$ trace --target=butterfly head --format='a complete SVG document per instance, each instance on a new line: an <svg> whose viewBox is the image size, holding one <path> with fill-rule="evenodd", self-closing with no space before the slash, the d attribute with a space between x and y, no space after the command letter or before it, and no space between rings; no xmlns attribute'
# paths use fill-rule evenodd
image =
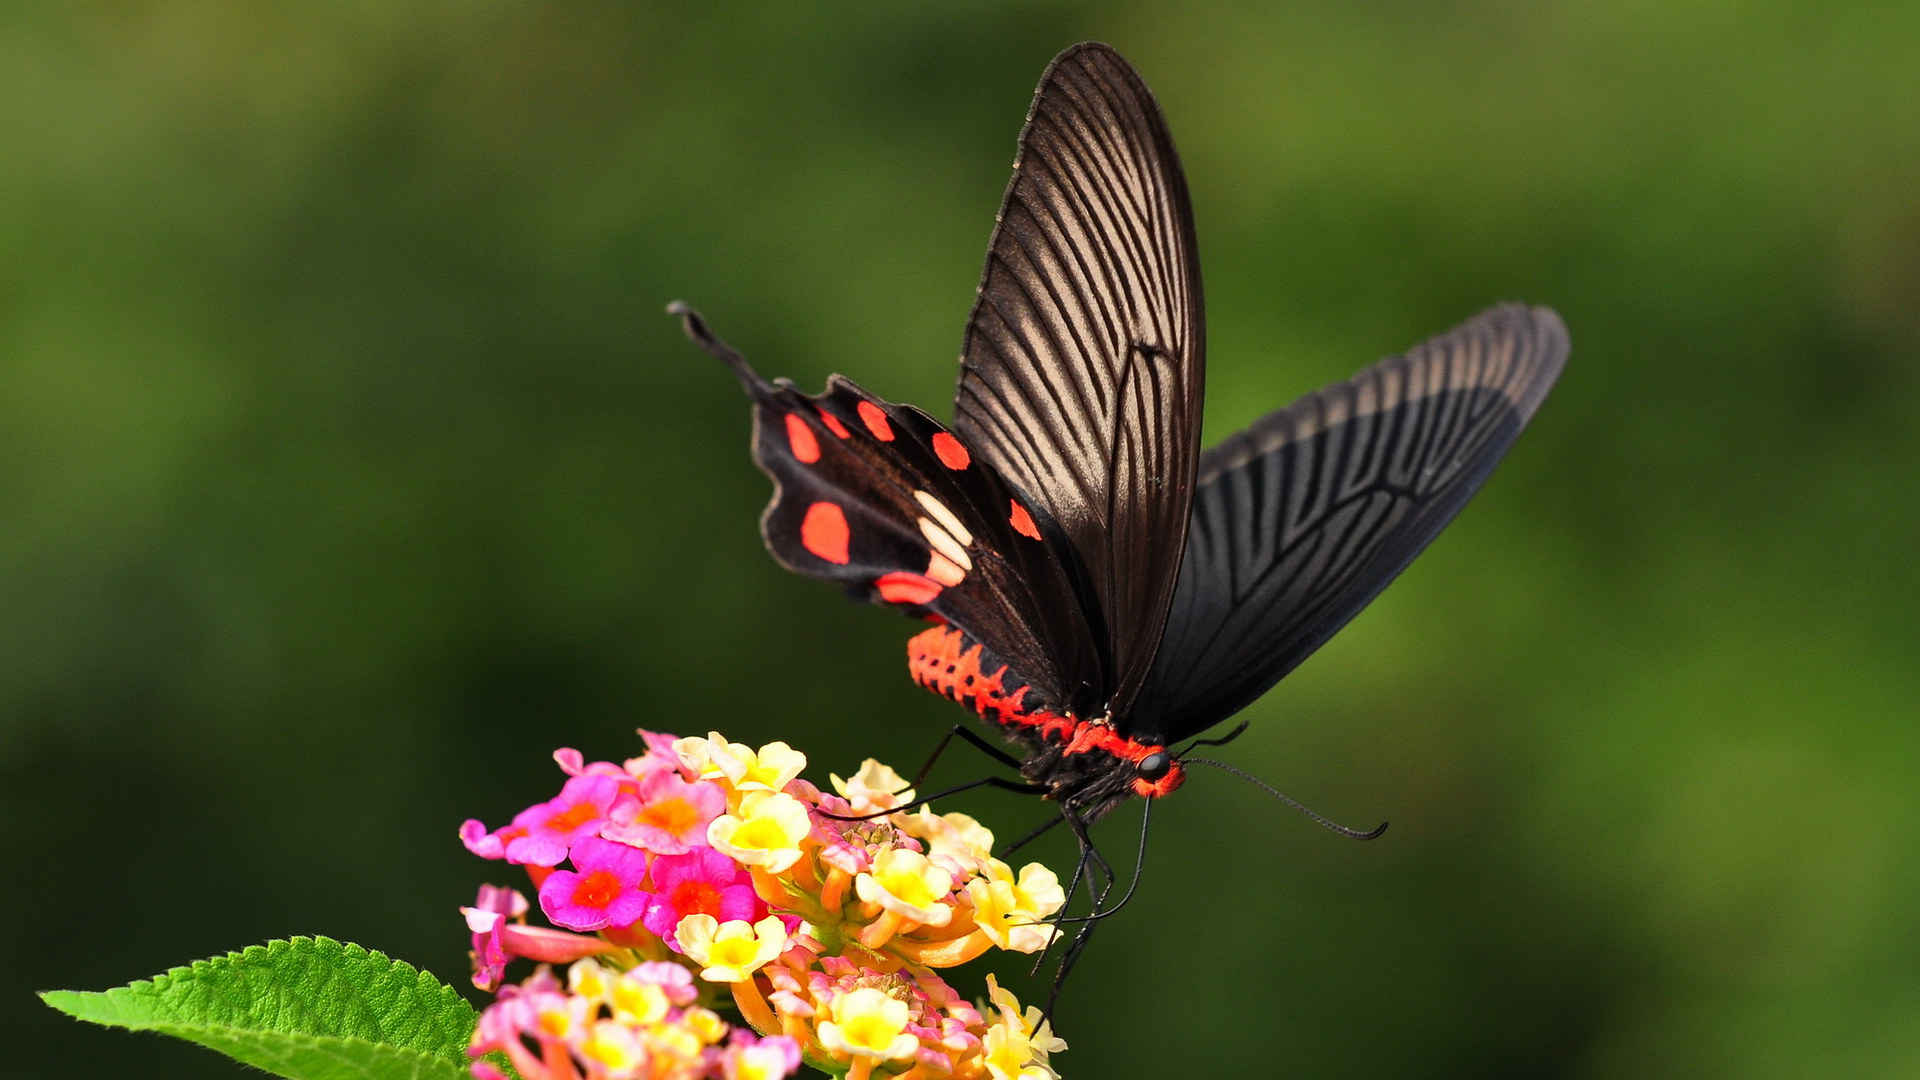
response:
<svg viewBox="0 0 1920 1080"><path fill-rule="evenodd" d="M1175 791L1185 781L1186 771L1178 756L1167 747L1120 736L1105 718L1098 720L1073 722L1073 729L1063 741L1042 740L1024 768L1028 776L1052 788L1054 798L1084 810L1087 821L1096 820L1132 797L1157 798Z"/></svg>
<svg viewBox="0 0 1920 1080"><path fill-rule="evenodd" d="M1142 797L1155 798L1166 795L1180 787L1185 778L1185 770L1179 761L1163 748L1156 748L1132 764L1134 772L1130 786L1133 793Z"/></svg>

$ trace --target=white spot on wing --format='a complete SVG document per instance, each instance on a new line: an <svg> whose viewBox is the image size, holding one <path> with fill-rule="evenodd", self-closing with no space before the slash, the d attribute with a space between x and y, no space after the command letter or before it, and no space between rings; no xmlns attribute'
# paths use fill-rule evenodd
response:
<svg viewBox="0 0 1920 1080"><path fill-rule="evenodd" d="M973 538L971 534L946 505L934 496L923 490L914 490L914 497L933 519L937 522L963 547L972 544Z"/></svg>

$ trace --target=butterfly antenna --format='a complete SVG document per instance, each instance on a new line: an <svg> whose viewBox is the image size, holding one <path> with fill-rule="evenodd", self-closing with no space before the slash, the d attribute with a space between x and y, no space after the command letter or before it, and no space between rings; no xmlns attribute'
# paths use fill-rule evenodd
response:
<svg viewBox="0 0 1920 1080"><path fill-rule="evenodd" d="M699 312L683 301L675 300L666 305L666 313L681 319L684 331L690 339L704 350L727 365L742 381L751 385L761 383L760 377L753 370L742 355L714 333Z"/></svg>
<svg viewBox="0 0 1920 1080"><path fill-rule="evenodd" d="M1176 759L1182 759L1194 749L1201 747L1212 747L1225 745L1235 740L1248 729L1250 721L1243 720L1225 735L1215 738L1197 739L1185 748L1174 755Z"/></svg>
<svg viewBox="0 0 1920 1080"><path fill-rule="evenodd" d="M1270 795L1328 830L1355 840L1372 840L1383 834L1387 829L1389 823L1384 821L1372 830L1360 830L1337 823L1315 811L1254 776L1226 763L1209 759L1184 758L1182 763L1207 765L1225 771L1262 789Z"/></svg>

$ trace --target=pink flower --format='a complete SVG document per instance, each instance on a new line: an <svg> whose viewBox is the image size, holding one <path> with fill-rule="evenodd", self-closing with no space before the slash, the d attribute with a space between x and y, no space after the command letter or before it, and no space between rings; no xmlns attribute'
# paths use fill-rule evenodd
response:
<svg viewBox="0 0 1920 1080"><path fill-rule="evenodd" d="M481 858L497 860L505 858L505 847L511 841L526 834L527 829L511 825L495 831L489 831L479 819L467 819L460 827L459 836L464 846L473 854Z"/></svg>
<svg viewBox="0 0 1920 1080"><path fill-rule="evenodd" d="M679 952L675 931L682 919L691 914L707 914L719 922L741 921L752 922L765 915L765 909L754 892L749 872L743 866L710 848L698 848L684 854L657 856L652 865L654 892L644 914L643 925Z"/></svg>
<svg viewBox="0 0 1920 1080"><path fill-rule="evenodd" d="M524 917L529 906L524 896L513 889L482 884L474 906L461 909L472 934L473 983L478 988L490 991L499 985L511 956L503 942L503 930L510 922Z"/></svg>
<svg viewBox="0 0 1920 1080"><path fill-rule="evenodd" d="M650 770L638 783L637 798L623 801L613 809L612 821L601 829L602 837L640 847L659 855L679 855L695 847L706 847L706 827L725 810L725 793L717 783L705 782L687 783L673 768Z"/></svg>
<svg viewBox="0 0 1920 1080"><path fill-rule="evenodd" d="M763 1080L788 1076L799 1067L801 1056L799 1043L788 1035L757 1038L749 1031L735 1029L721 1058L724 1080Z"/></svg>
<svg viewBox="0 0 1920 1080"><path fill-rule="evenodd" d="M571 846L583 838L596 836L607 821L616 801L621 797L623 781L607 775L585 774L569 779L556 799L527 808L515 817L511 828L524 829L524 834L507 840L504 849L506 859L513 863L552 867L566 859Z"/></svg>
<svg viewBox="0 0 1920 1080"><path fill-rule="evenodd" d="M589 836L574 843L570 855L576 871L556 870L540 886L539 898L542 909L553 923L577 931L593 931L609 927L624 928L638 921L647 908L648 895L640 889L647 872L647 854L639 849Z"/></svg>
<svg viewBox="0 0 1920 1080"><path fill-rule="evenodd" d="M626 972L626 976L637 981L659 987L672 1006L686 1006L698 999L698 991L691 972L680 964L667 961L645 961Z"/></svg>
<svg viewBox="0 0 1920 1080"><path fill-rule="evenodd" d="M680 761L672 746L678 736L639 729L639 733L648 749L644 756L628 759L624 764L626 771L634 777L643 779L654 772L664 770L684 775Z"/></svg>

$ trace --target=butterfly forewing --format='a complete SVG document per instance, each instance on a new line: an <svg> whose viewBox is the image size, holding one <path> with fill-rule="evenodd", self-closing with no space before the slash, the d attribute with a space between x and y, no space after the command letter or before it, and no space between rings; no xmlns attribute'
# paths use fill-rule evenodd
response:
<svg viewBox="0 0 1920 1080"><path fill-rule="evenodd" d="M1126 728L1164 742L1196 733L1252 702L1354 616L1452 519L1510 446L1558 377L1569 349L1564 324L1548 309L1509 305L1487 311L1453 331L1300 400L1208 450L1200 462L1187 549L1161 649Z"/></svg>
<svg viewBox="0 0 1920 1080"><path fill-rule="evenodd" d="M919 409L888 403L836 375L823 395L807 395L785 382L764 381L742 362L736 369L755 404L754 459L776 484L762 521L763 538L779 562L796 572L842 584L851 594L915 614L936 614L982 643L1045 697L1058 701L1067 689L1093 677L1099 663L1097 647L1074 599L1072 552L1043 509L1018 496L968 445Z"/></svg>
<svg viewBox="0 0 1920 1080"><path fill-rule="evenodd" d="M1090 43L1063 52L1043 75L1025 128L965 338L954 431L1059 524L1085 572L1078 582L1102 652L1102 670L1073 703L1082 710L1124 712L1147 674L1172 596L1184 540L1198 453L1204 343L1199 271L1187 188L1162 115L1138 74L1110 48Z"/></svg>

